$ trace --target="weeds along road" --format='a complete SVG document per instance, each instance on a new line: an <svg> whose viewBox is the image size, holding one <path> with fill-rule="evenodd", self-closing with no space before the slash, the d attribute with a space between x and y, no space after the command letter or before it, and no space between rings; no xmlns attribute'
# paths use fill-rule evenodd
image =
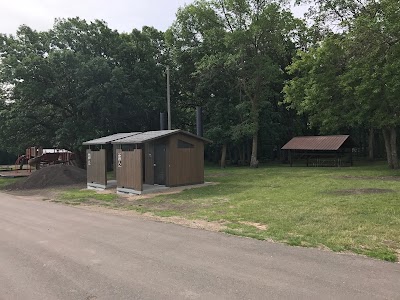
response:
<svg viewBox="0 0 400 300"><path fill-rule="evenodd" d="M117 216L26 198L0 194L0 299L203 299L398 299L400 292L400 264L387 263L352 255L342 255L315 249L295 248L277 244L182 227L177 225L155 222L136 217Z"/></svg>

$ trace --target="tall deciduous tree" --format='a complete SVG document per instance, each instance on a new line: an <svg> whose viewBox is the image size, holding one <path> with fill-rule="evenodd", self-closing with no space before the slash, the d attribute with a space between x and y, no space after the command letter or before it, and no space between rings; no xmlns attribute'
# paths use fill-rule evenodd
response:
<svg viewBox="0 0 400 300"><path fill-rule="evenodd" d="M163 79L159 61L162 55L163 39L162 33L147 27L141 31L135 30L129 34L121 34L112 30L102 21L87 22L76 17L75 19L57 20L53 28L45 32L37 32L23 25L15 36L0 35L0 82L3 88L1 108L1 134L3 143L11 150L20 151L26 146L35 145L66 147L80 153L82 141L101 135L122 131L151 129L157 122L157 116L163 97L162 84Z"/></svg>
<svg viewBox="0 0 400 300"><path fill-rule="evenodd" d="M294 18L290 12L283 10L279 4L273 1L243 0L217 0L215 1L198 1L178 12L177 20L170 30L173 37L172 48L176 49L178 60L178 69L185 74L182 78L191 78L191 84L182 85L181 95L191 95L192 99L197 99L196 88L199 82L195 79L207 78L201 74L220 68L220 75L231 81L229 85L224 85L227 90L219 95L226 95L218 100L228 103L233 96L239 116L230 130L223 131L230 134L232 139L238 140L245 136L253 138L250 166L254 167L258 166L258 141L260 125L260 111L276 98L280 93L284 79L285 68L290 62L302 23ZM220 105L218 109L227 109L229 105ZM219 118L222 123L224 118ZM234 97L232 92L237 93Z"/></svg>
<svg viewBox="0 0 400 300"><path fill-rule="evenodd" d="M373 0L359 2L354 9L340 6L351 2L329 1L332 6L325 6L319 2L319 9L331 15L346 16L344 31L327 37L313 49L307 52L300 53L298 58L288 70L295 76L285 87L286 101L299 111L309 114L312 121L326 129L338 128L341 124L348 125L361 125L381 129L384 137L389 168L398 168L396 128L400 125L400 117L398 113L400 106L398 98L400 91L399 57L400 53L400 24L397 13L400 9L400 3L395 0L383 0L378 2ZM344 11L351 12L345 15Z"/></svg>
<svg viewBox="0 0 400 300"><path fill-rule="evenodd" d="M345 77L343 83L359 101L357 109L364 118L368 118L373 127L381 129L384 137L388 164L390 168L399 168L397 149L397 136L396 129L400 124L400 97L400 21L399 16L400 2L395 0L382 0L378 2L369 1L365 7L365 11L357 16L347 36L346 43L349 59Z"/></svg>

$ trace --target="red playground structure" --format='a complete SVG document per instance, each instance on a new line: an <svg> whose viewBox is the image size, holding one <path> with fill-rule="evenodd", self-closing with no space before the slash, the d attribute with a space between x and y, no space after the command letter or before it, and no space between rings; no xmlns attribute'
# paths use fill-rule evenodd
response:
<svg viewBox="0 0 400 300"><path fill-rule="evenodd" d="M72 164L75 159L75 155L71 151L63 149L44 149L41 147L31 147L27 148L24 155L19 156L15 163L17 169L23 169L24 164L28 164L30 172L34 168L36 170L49 165L60 164L68 164L68 165Z"/></svg>

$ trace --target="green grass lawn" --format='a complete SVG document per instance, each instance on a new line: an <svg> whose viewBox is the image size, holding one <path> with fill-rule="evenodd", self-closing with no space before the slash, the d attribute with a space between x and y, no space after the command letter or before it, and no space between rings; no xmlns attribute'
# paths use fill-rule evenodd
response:
<svg viewBox="0 0 400 300"><path fill-rule="evenodd" d="M22 178L7 178L1 177L0 180L0 190L4 189L9 185L18 181L22 180Z"/></svg>
<svg viewBox="0 0 400 300"><path fill-rule="evenodd" d="M167 216L177 215L193 219L205 219L209 221L227 222L227 233L261 239L270 239L298 246L329 248L334 251L349 251L391 261L397 261L400 253L400 172L388 170L383 163L366 166L358 166L350 168L321 168L289 167L280 165L262 167L258 169L240 168L228 168L223 170L215 168L207 169L206 180L220 182L219 185L186 191L181 194L160 196L154 199L142 200L140 209L154 212L155 214ZM251 223L265 224L266 230L259 229ZM399 177L379 178L384 176L399 176ZM164 204L170 203L169 207Z"/></svg>
<svg viewBox="0 0 400 300"><path fill-rule="evenodd" d="M132 209L141 212L149 212L161 216L179 216L189 219L199 219L224 224L226 233L266 240L272 240L298 246L328 248L334 251L351 252L390 261L398 261L400 253L400 171L389 170L383 162L346 168L322 168L290 167L283 165L262 166L256 170L245 167L234 167L223 169L212 167L206 168L206 180L216 182L220 184L185 191L179 194L164 195L153 198L130 201L123 200L114 194L110 195L98 194L92 191L70 190L62 193L59 200L71 204L88 203L123 209Z"/></svg>
<svg viewBox="0 0 400 300"><path fill-rule="evenodd" d="M107 206L112 202L118 198L117 194L104 194L98 193L93 190L86 190L72 189L62 192L60 195L58 201L67 204L76 205L80 205L81 203L90 204L101 204Z"/></svg>
<svg viewBox="0 0 400 300"><path fill-rule="evenodd" d="M400 248L400 182L400 178L378 178L384 176L399 176L400 172L391 171L383 163L349 168L320 168L290 167L279 165L262 167L258 169L240 168L229 168L222 170L218 168L208 168L205 180L219 182L219 185L186 191L177 195L167 195L154 198L141 200L137 209L141 211L149 211L162 216L182 216L186 218L222 222L226 224L228 233L260 239L270 239L298 246L329 248L334 251L348 251L397 262ZM259 229L255 224L265 225L266 230ZM366 177L364 178L345 178L349 177Z"/></svg>

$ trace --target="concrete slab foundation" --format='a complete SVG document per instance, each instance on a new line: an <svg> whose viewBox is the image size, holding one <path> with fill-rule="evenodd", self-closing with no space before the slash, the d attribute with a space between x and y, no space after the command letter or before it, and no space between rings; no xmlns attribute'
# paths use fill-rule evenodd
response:
<svg viewBox="0 0 400 300"><path fill-rule="evenodd" d="M143 189L142 191L132 190L134 189L120 188L118 186L117 191L117 193L122 194L128 194L139 195L157 193L168 189L170 188L162 185L151 185L145 184L143 185Z"/></svg>
<svg viewBox="0 0 400 300"><path fill-rule="evenodd" d="M87 183L87 188L89 189L98 190L102 190L116 188L117 186L117 181L115 180L110 180L107 182L107 186L101 184L93 183Z"/></svg>

